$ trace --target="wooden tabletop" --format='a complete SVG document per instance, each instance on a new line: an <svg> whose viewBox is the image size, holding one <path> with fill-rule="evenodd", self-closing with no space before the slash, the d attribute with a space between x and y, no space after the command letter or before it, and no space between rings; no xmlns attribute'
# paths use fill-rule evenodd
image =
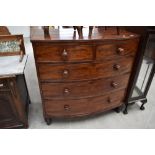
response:
<svg viewBox="0 0 155 155"><path fill-rule="evenodd" d="M45 36L44 33L44 32L41 26L39 27L38 27L34 26L36 27L31 27L31 32L30 37L32 42L38 41L43 42L55 42L60 41L58 42L75 41L85 41L102 40L107 40L114 39L121 40L128 39L132 38L139 37L138 34L133 33L128 31L123 27L119 27L119 30L120 32L118 36L117 32L117 28L115 27L109 27L106 29L103 27L94 28L91 36L87 35L89 34L89 27L84 27L83 30L83 38L79 38L79 36L77 32L72 28L66 28L60 27L56 29L57 28L50 28L49 32L49 36Z"/></svg>

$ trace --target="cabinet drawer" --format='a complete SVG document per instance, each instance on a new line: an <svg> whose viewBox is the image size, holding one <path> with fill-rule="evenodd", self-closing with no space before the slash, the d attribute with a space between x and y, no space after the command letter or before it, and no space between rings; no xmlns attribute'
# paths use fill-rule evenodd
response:
<svg viewBox="0 0 155 155"><path fill-rule="evenodd" d="M45 43L47 44L41 45L36 46L36 51L35 49L36 54L36 58L38 62L72 62L91 61L93 58L93 50L91 46L83 45L68 46L64 46L60 45L60 46L51 45L50 43Z"/></svg>
<svg viewBox="0 0 155 155"><path fill-rule="evenodd" d="M109 78L104 79L100 79L91 81L75 82L63 83L42 83L41 86L42 90L43 98L65 98L73 98L71 99L84 98L89 97L102 95L108 92L111 92L122 89L127 87L128 82L129 78L129 74L128 74L120 76Z"/></svg>
<svg viewBox="0 0 155 155"><path fill-rule="evenodd" d="M112 44L110 44L100 45L96 47L96 59L99 60L106 59L119 58L119 57L128 55L135 56L135 55L137 51L139 40L138 38L134 39L131 39L123 41L118 41Z"/></svg>
<svg viewBox="0 0 155 155"><path fill-rule="evenodd" d="M77 100L68 99L64 100L43 100L47 117L49 116L54 117L56 117L79 116L87 115L95 113L104 111L109 110L116 107L121 105L124 98L125 91L123 90L113 93L111 93L105 96L94 97Z"/></svg>
<svg viewBox="0 0 155 155"><path fill-rule="evenodd" d="M110 60L108 60L103 62L89 63L71 64L58 65L50 64L39 64L38 67L39 76L41 81L65 81L70 81L87 80L115 76L119 75L123 73L127 73L131 71L133 62L133 58L131 57L126 57L122 59Z"/></svg>

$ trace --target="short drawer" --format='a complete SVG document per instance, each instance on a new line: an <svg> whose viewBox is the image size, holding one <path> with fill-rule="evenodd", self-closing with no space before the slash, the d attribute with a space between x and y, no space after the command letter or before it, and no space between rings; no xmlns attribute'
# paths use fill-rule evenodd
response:
<svg viewBox="0 0 155 155"><path fill-rule="evenodd" d="M37 62L70 62L76 62L87 61L91 61L93 58L93 51L92 46L87 45L83 45L67 46L59 45L61 46L51 45L50 43L46 43L43 45L37 45L35 48L36 58Z"/></svg>
<svg viewBox="0 0 155 155"><path fill-rule="evenodd" d="M124 90L127 86L129 79L130 74L125 74L127 75L123 75L116 77L108 78L89 81L78 82L60 83L41 83L42 93L44 99L53 98L69 98L74 99L90 97L102 95L108 92L113 92L124 88Z"/></svg>
<svg viewBox="0 0 155 155"><path fill-rule="evenodd" d="M136 52L137 52L139 40L138 38L133 38L135 39L131 39L123 41L117 41L109 44L99 45L96 47L96 58L97 60L108 59L117 58L128 55L133 56L135 56Z"/></svg>
<svg viewBox="0 0 155 155"><path fill-rule="evenodd" d="M110 60L99 62L89 63L71 64L56 65L52 64L38 64L38 70L39 76L41 81L72 81L87 80L115 76L119 75L123 73L127 73L131 71L134 59L131 57L126 57L122 59Z"/></svg>
<svg viewBox="0 0 155 155"><path fill-rule="evenodd" d="M68 99L66 100L43 100L43 105L44 103L45 110L47 117L69 117L73 116L74 117L78 116L82 116L100 112L112 109L121 105L122 105L122 102L124 99L125 90L120 90L120 91L113 93L111 93L105 96L94 97L77 100Z"/></svg>

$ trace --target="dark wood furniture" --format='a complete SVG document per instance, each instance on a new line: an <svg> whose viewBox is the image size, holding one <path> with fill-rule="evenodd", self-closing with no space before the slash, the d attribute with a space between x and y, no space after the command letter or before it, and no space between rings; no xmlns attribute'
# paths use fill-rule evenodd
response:
<svg viewBox="0 0 155 155"><path fill-rule="evenodd" d="M25 80L24 75L12 75L4 77L0 76L0 128L27 128L28 126L28 117L27 119L28 110L29 98Z"/></svg>
<svg viewBox="0 0 155 155"><path fill-rule="evenodd" d="M49 36L45 38L44 32L42 28L35 27L31 27L31 41L33 46L35 58L43 105L44 117L47 124L51 124L52 118L68 118L85 116L99 113L113 109L119 110L125 100L126 92L132 71L133 71L133 65L136 56L139 43L139 35L127 31L120 26L118 35L118 28L114 27L107 27L106 29L103 27L94 28L90 37L89 32L89 28L83 28L82 38L80 38L72 28L53 29L49 31Z"/></svg>
<svg viewBox="0 0 155 155"><path fill-rule="evenodd" d="M25 56L25 50L23 40L23 36L21 35L11 35L8 29L5 27L0 26L0 41L1 45L0 52L0 69L1 67L0 74L0 128L8 128L6 129L13 128L27 128L28 126L28 106L30 102L26 84L25 80L24 71L27 59L27 56ZM6 51L7 48L3 50L4 44L8 43L9 44L9 46L12 41L14 42L15 41L19 42L19 51L14 51L12 50ZM10 49L12 46L11 44Z"/></svg>

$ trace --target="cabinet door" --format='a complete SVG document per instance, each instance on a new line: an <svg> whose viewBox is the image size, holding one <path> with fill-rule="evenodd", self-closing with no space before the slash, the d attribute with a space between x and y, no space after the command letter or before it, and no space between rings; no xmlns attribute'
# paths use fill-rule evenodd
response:
<svg viewBox="0 0 155 155"><path fill-rule="evenodd" d="M0 128L3 128L12 127L19 123L17 117L15 108L14 101L13 99L10 91L3 91L5 92L0 92Z"/></svg>

